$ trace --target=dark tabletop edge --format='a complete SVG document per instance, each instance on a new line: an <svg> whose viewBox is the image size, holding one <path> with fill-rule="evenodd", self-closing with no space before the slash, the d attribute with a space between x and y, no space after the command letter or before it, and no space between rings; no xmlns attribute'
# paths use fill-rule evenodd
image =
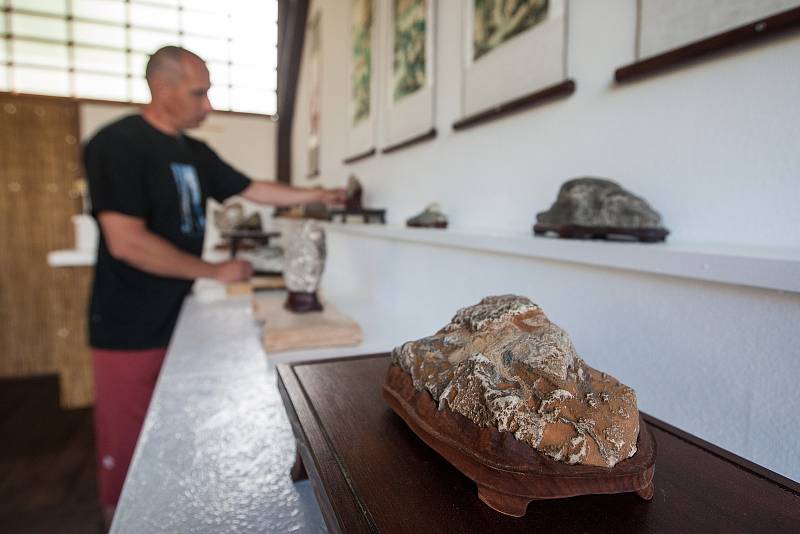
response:
<svg viewBox="0 0 800 534"><path fill-rule="evenodd" d="M323 358L319 359L293 362L289 363L279 364L279 367L282 366L293 369L300 366L328 363L334 363L346 361L352 361L364 359L389 357L391 355L391 351L388 352L374 353L340 357L332 358Z"/></svg>
<svg viewBox="0 0 800 534"><path fill-rule="evenodd" d="M361 495L356 491L353 480L348 471L345 467L344 462L336 448L335 448L328 432L310 398L300 377L296 375L295 367L303 363L312 363L335 362L346 360L362 359L370 357L383 356L383 354L378 355L366 355L358 357L345 357L326 360L324 359L306 362L296 362L285 367L286 371L291 373L293 378L298 386L309 411L312 415L315 423L321 434L324 440L327 451L334 460L350 491L351 495L361 512L371 532L379 532L377 525ZM316 463L319 459L318 456L312 452Z"/></svg>
<svg viewBox="0 0 800 534"><path fill-rule="evenodd" d="M800 497L800 484L786 477L702 439L641 411L648 424L685 442L702 449L742 470L773 483Z"/></svg>
<svg viewBox="0 0 800 534"><path fill-rule="evenodd" d="M310 482L319 462L319 456L317 451L308 445L310 441L308 434L301 420L290 390L296 390L299 386L299 379L288 364L278 364L278 389L290 422L296 443L297 454L301 455L300 442L304 443L303 447L310 456L313 466L306 467ZM334 532L341 532L344 528L334 509L329 494L329 488L325 479L317 474L316 481L322 486L323 496L316 495L323 518L327 524L330 518L336 522ZM297 426L290 421L297 421ZM303 402L307 402L307 398L303 398ZM314 494L318 493L315 488ZM327 509L331 514L326 513ZM302 435L297 435L298 431ZM332 525L328 525L329 530Z"/></svg>

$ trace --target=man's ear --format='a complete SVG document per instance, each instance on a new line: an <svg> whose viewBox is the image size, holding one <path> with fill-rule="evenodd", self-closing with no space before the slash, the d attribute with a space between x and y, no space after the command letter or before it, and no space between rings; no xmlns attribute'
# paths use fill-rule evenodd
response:
<svg viewBox="0 0 800 534"><path fill-rule="evenodd" d="M149 85L152 96L161 95L168 93L172 86L169 81L162 76L155 76L150 80Z"/></svg>

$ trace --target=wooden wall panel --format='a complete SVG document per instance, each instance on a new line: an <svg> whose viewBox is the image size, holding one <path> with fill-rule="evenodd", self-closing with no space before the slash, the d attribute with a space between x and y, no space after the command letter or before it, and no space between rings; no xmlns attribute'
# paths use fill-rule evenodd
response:
<svg viewBox="0 0 800 534"><path fill-rule="evenodd" d="M24 376L63 371L71 383L82 384L88 380L76 376L87 375L89 358L85 340L85 311L90 273L89 269L55 269L48 266L46 256L50 250L73 248L74 240L70 216L77 212L77 205L70 195L75 180L81 177L77 102L63 99L0 94L0 255L0 376ZM63 400L67 406L85 405L91 398L91 386L85 393L65 393ZM84 384L77 389L87 390Z"/></svg>
<svg viewBox="0 0 800 534"><path fill-rule="evenodd" d="M53 351L60 378L61 406L68 408L86 407L93 404L94 396L94 389L90 353L88 347L88 334L86 322L88 301L93 273L93 267L53 268L58 297L54 302L51 310L55 335L51 334L53 341Z"/></svg>

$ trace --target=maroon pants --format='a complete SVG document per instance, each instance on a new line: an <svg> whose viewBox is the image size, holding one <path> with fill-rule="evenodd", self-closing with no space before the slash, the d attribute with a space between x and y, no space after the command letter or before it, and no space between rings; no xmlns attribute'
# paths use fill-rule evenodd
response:
<svg viewBox="0 0 800 534"><path fill-rule="evenodd" d="M95 407L94 411L98 478L100 489L100 500L103 505L117 505L125 478L167 348L140 350L109 350L92 348L95 388Z"/></svg>

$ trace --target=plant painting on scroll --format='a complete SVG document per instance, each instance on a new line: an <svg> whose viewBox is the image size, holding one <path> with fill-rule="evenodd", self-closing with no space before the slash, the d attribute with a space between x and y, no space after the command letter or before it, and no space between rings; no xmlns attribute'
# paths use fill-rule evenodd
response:
<svg viewBox="0 0 800 534"><path fill-rule="evenodd" d="M368 118L370 114L371 85L372 27L372 0L353 0L352 7L352 72L351 97L353 126Z"/></svg>
<svg viewBox="0 0 800 534"><path fill-rule="evenodd" d="M476 60L511 38L537 25L545 19L549 10L549 0L474 0L474 15L473 38L474 46L473 59Z"/></svg>
<svg viewBox="0 0 800 534"><path fill-rule="evenodd" d="M426 81L426 60L425 56L427 0L394 0L394 23L393 94L395 102L415 92L424 86Z"/></svg>
<svg viewBox="0 0 800 534"><path fill-rule="evenodd" d="M312 19L310 27L309 41L309 75L311 88L309 102L309 126L308 149L308 177L317 177L320 169L320 157L321 83L321 15L319 11Z"/></svg>

